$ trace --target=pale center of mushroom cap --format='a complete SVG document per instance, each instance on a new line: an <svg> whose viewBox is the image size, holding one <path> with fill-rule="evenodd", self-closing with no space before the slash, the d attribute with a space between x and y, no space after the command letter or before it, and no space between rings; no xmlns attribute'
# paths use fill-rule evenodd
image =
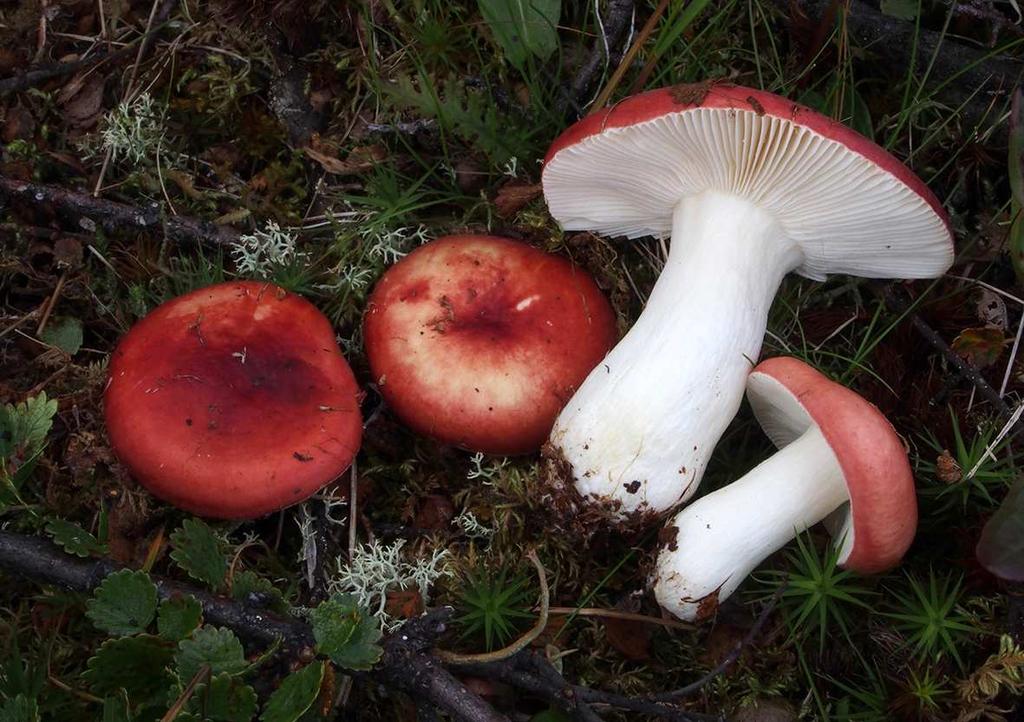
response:
<svg viewBox="0 0 1024 722"><path fill-rule="evenodd" d="M865 157L838 142L789 120L748 110L692 108L621 128L608 128L558 152L543 169L544 192L552 215L568 230L589 230L611 236L666 236L673 224L673 213L680 199L711 190L733 193L764 209L781 225L788 236L804 248L805 260L796 272L820 281L828 272L887 278L926 278L942 274L952 262L952 247L944 221L917 192Z"/></svg>
<svg viewBox="0 0 1024 722"><path fill-rule="evenodd" d="M801 249L787 238L773 218L756 205L729 193L710 191L680 201L674 215L674 237L669 256L644 311L630 331L587 378L559 416L550 440L572 466L579 493L618 504L620 515L639 510L666 511L694 493L714 446L741 403L745 380L760 352L770 305L783 276L803 261Z"/></svg>
<svg viewBox="0 0 1024 722"><path fill-rule="evenodd" d="M849 499L843 472L830 446L817 425L812 425L797 439L738 480L698 500L679 513L668 525L677 532L665 534L675 542L662 549L657 560L654 581L655 594L661 606L683 620L692 620L714 609L717 603L728 598L757 565L796 536L840 507Z"/></svg>

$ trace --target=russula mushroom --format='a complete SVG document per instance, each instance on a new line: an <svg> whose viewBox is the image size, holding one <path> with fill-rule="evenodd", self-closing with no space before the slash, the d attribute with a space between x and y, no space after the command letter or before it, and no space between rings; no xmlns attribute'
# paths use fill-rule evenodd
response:
<svg viewBox="0 0 1024 722"><path fill-rule="evenodd" d="M120 342L111 358L105 398L106 423L113 450L132 475L155 495L183 509L203 516L238 519L255 518L305 499L346 471L359 447L362 428L358 389L353 374L338 348L330 321L309 302L270 283L243 281L214 285L165 302L136 324Z"/></svg>
<svg viewBox="0 0 1024 722"><path fill-rule="evenodd" d="M661 535L667 545L661 549L655 566L654 591L661 606L683 620L703 619L716 609L760 562L813 524L823 520L837 547L839 565L863 573L877 573L895 566L909 547L916 531L917 509L914 483L905 448L892 426L875 406L796 358L780 357L761 362L747 378L747 397L759 423L779 451L738 480L695 501L677 514Z"/></svg>
<svg viewBox="0 0 1024 722"><path fill-rule="evenodd" d="M554 418L580 382L602 358L616 339L614 312L590 276L566 260L517 241L493 236L462 235L445 237L419 247L385 273L371 294L364 322L365 348L374 378L384 399L404 423L419 433L451 445L493 454L520 454L536 451L549 433Z"/></svg>
<svg viewBox="0 0 1024 722"><path fill-rule="evenodd" d="M883 149L832 119L773 94L720 82L662 89L637 95L579 121L555 140L546 157L542 181L551 215L567 230L589 230L610 236L672 236L668 258L643 312L633 327L577 391L556 420L549 444L556 493L611 511L614 522L641 521L679 505L695 492L713 448L738 409L746 376L759 356L770 305L783 277L790 271L820 281L833 272L875 278L927 278L941 275L953 262L952 237L943 209L921 180Z"/></svg>

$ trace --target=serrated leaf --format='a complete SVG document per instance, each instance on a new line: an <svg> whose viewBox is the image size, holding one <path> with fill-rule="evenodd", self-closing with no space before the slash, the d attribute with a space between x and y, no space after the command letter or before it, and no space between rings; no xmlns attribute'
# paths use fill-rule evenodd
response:
<svg viewBox="0 0 1024 722"><path fill-rule="evenodd" d="M52 426L52 421L57 409L57 401L48 399L44 391L17 405L7 404L0 408L0 458L10 459L16 454L20 456L30 456L41 448Z"/></svg>
<svg viewBox="0 0 1024 722"><path fill-rule="evenodd" d="M382 635L378 620L360 607L352 595L337 595L318 606L309 614L318 650L329 657L338 665L353 670L369 670L380 658L383 649L377 644Z"/></svg>
<svg viewBox="0 0 1024 722"><path fill-rule="evenodd" d="M999 359L1009 341L1001 329L988 326L964 329L953 341L951 347L955 352L969 361L979 369L989 366Z"/></svg>
<svg viewBox="0 0 1024 722"><path fill-rule="evenodd" d="M202 606L193 596L182 596L167 599L160 603L157 618L157 629L161 637L176 642L187 638L198 628L202 621Z"/></svg>
<svg viewBox="0 0 1024 722"><path fill-rule="evenodd" d="M150 700L159 693L165 693L171 682L171 676L166 668L173 658L174 646L151 634L107 640L88 662L84 676L94 694L102 696L114 694L123 688L135 705Z"/></svg>
<svg viewBox="0 0 1024 722"><path fill-rule="evenodd" d="M244 651L240 641L231 630L225 628L203 627L195 632L192 637L179 642L175 663L179 679L184 683L189 682L204 664L210 666L210 674L214 676L222 673L235 674L245 670L248 666L244 656Z"/></svg>
<svg viewBox="0 0 1024 722"><path fill-rule="evenodd" d="M29 698L24 695L20 694L4 701L0 706L0 722L39 722L39 716L38 707L35 699Z"/></svg>
<svg viewBox="0 0 1024 722"><path fill-rule="evenodd" d="M319 694L324 674L324 663L316 661L285 678L278 689L271 695L260 717L261 722L295 722L313 705Z"/></svg>
<svg viewBox="0 0 1024 722"><path fill-rule="evenodd" d="M106 546L98 541L91 533L74 523L56 517L48 520L46 530L55 542L69 553L81 557L87 557L94 554L103 554L106 550Z"/></svg>
<svg viewBox="0 0 1024 722"><path fill-rule="evenodd" d="M139 571L125 569L108 575L95 590L93 598L88 601L86 614L98 628L114 635L130 635L144 631L153 620L157 606L157 589L146 573Z"/></svg>
<svg viewBox="0 0 1024 722"><path fill-rule="evenodd" d="M228 567L227 561L223 552L221 540L210 526L197 519L186 519L181 527L172 534L170 538L172 549L170 556L192 578L214 589L218 589L222 586Z"/></svg>
<svg viewBox="0 0 1024 722"><path fill-rule="evenodd" d="M40 337L43 342L58 348L69 355L75 355L81 347L84 339L82 322L78 319L73 317L63 317L65 318L54 319L44 330Z"/></svg>
<svg viewBox="0 0 1024 722"><path fill-rule="evenodd" d="M522 69L531 55L541 60L549 58L558 48L557 28L560 16L561 0L477 0L482 15L509 63L518 68Z"/></svg>
<svg viewBox="0 0 1024 722"><path fill-rule="evenodd" d="M976 548L976 555L980 563L993 574L1005 580L1013 582L1024 582L1024 479L1020 479L1013 485L1000 507L984 526Z"/></svg>
<svg viewBox="0 0 1024 722"><path fill-rule="evenodd" d="M252 687L226 673L222 673L211 678L209 682L198 686L187 708L205 722L250 722L256 713L257 705L257 696Z"/></svg>

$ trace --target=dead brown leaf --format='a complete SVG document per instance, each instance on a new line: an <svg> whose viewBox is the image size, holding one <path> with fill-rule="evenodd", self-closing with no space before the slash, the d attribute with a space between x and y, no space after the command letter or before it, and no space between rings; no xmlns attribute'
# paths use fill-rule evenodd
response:
<svg viewBox="0 0 1024 722"><path fill-rule="evenodd" d="M1001 329L990 326L970 328L963 330L952 343L951 346L954 351L980 369L990 366L997 361L1009 341Z"/></svg>
<svg viewBox="0 0 1024 722"><path fill-rule="evenodd" d="M510 217L541 195L543 187L539 184L529 184L513 181L504 185L500 188L494 201L499 216L505 218Z"/></svg>
<svg viewBox="0 0 1024 722"><path fill-rule="evenodd" d="M379 145L370 145L355 147L344 160L308 147L304 148L304 152L327 172L336 175L354 175L368 171L377 166L386 156L386 149Z"/></svg>
<svg viewBox="0 0 1024 722"><path fill-rule="evenodd" d="M101 113L104 88L104 79L94 73L83 80L75 77L62 90L58 97L65 99L63 103L65 112L71 126L80 129L89 129L97 123Z"/></svg>
<svg viewBox="0 0 1024 722"><path fill-rule="evenodd" d="M30 140L35 132L36 124L31 112L20 104L10 108L7 113L1 137L4 143L10 143L16 140Z"/></svg>
<svg viewBox="0 0 1024 722"><path fill-rule="evenodd" d="M650 659L651 651L652 625L635 620L614 618L603 618L607 641L627 659L635 661L644 661Z"/></svg>

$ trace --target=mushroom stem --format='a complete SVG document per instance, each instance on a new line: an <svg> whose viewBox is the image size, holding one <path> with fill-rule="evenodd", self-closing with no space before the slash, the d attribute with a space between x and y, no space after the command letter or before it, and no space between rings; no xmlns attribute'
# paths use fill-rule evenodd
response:
<svg viewBox="0 0 1024 722"><path fill-rule="evenodd" d="M739 408L746 377L759 354L772 300L784 275L801 264L804 255L767 211L735 194L707 191L681 200L674 210L670 254L644 311L631 330L587 378L558 417L550 438L556 454L571 464L577 491L604 505L617 506L619 515L666 511L694 494L717 440Z"/></svg>
<svg viewBox="0 0 1024 722"><path fill-rule="evenodd" d="M801 532L823 519L850 499L842 470L830 446L816 425L812 425L802 436L766 460L740 479L694 502L675 517L667 528L675 527L674 542L660 552L656 565L654 584L655 594L662 607L681 619L691 621L714 611L716 603L726 599L758 564Z"/></svg>

